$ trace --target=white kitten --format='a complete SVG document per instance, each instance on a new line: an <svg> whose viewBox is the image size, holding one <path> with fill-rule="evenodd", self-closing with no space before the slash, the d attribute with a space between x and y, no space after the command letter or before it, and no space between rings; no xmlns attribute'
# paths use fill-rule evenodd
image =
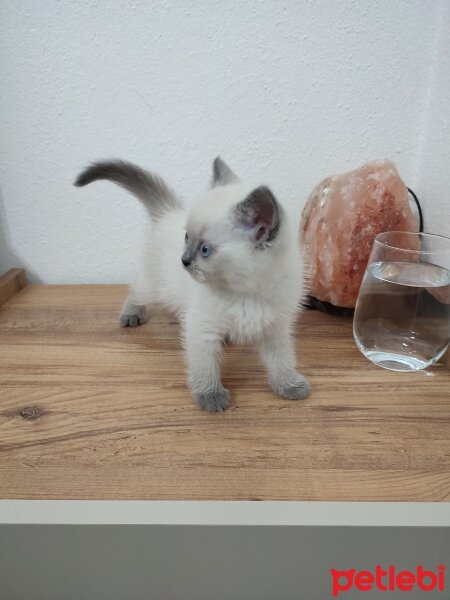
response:
<svg viewBox="0 0 450 600"><path fill-rule="evenodd" d="M190 384L194 400L201 408L211 411L221 411L229 405L230 395L221 382L220 361L224 340L255 343L266 366L271 387L280 396L291 399L303 399L309 394L309 385L303 376L296 371L291 331L303 289L303 267L300 255L295 224L290 223L281 206L267 187L251 188L243 184L219 157L213 163L213 187L187 212L175 195L160 178L129 163L117 161L95 163L82 172L75 185L82 186L99 179L108 179L122 186L141 200L148 210L153 222L148 237L143 264L136 282L132 286L120 317L121 326L137 326L145 321L145 305L159 303L167 306L180 316L183 326Z"/></svg>

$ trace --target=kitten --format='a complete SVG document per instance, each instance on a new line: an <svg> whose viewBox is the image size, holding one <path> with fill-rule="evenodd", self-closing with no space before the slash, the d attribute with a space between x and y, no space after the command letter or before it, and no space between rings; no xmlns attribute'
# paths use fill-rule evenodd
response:
<svg viewBox="0 0 450 600"><path fill-rule="evenodd" d="M291 332L303 289L303 268L295 228L270 190L265 185L255 189L243 184L225 163L218 157L214 160L212 188L187 211L174 193L162 179L128 162L114 161L94 163L80 174L74 185L83 186L99 179L111 180L137 197L147 209L153 222L148 237L142 267L122 310L120 321L122 326L138 326L146 321L145 305L158 303L166 305L182 319L190 387L194 400L200 408L210 411L222 411L230 405L230 393L221 383L220 361L224 341L254 342L266 367L271 387L280 396L290 399L304 399L309 393L308 381L295 369L295 356Z"/></svg>

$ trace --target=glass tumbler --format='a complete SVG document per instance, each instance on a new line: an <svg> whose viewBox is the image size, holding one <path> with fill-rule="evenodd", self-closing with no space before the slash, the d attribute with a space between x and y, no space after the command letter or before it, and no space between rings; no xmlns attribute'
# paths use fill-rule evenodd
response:
<svg viewBox="0 0 450 600"><path fill-rule="evenodd" d="M442 236L422 233L384 232L375 238L364 277L360 288L354 316L353 329L355 341L361 352L372 362L382 367L397 371L414 371L425 368L434 363L445 353L450 341L450 239Z"/></svg>

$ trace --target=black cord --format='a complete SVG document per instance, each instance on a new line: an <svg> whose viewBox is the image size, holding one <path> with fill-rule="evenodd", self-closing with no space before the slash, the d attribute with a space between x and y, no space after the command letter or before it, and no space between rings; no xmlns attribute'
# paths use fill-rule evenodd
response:
<svg viewBox="0 0 450 600"><path fill-rule="evenodd" d="M416 204L418 210L419 216L419 232L422 233L423 231L423 226L424 224L423 219L423 215L421 206L417 197L413 190L411 188L407 187L408 192L410 193L414 200Z"/></svg>

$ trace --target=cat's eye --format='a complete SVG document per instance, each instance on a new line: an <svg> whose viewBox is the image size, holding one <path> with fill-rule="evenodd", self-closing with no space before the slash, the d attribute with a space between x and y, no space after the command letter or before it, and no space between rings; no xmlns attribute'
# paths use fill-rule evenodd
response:
<svg viewBox="0 0 450 600"><path fill-rule="evenodd" d="M188 238L188 233L186 230L185 237L185 241L187 244Z"/></svg>
<svg viewBox="0 0 450 600"><path fill-rule="evenodd" d="M200 252L202 256L202 257L206 258L210 256L211 252L211 249L209 245L205 243L202 243L200 247Z"/></svg>

